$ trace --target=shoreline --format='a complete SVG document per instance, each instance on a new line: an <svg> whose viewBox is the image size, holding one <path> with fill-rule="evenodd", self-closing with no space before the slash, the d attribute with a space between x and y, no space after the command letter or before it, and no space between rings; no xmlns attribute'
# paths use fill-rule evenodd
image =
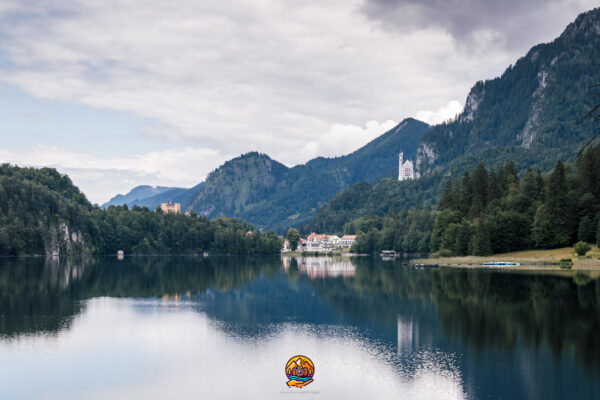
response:
<svg viewBox="0 0 600 400"><path fill-rule="evenodd" d="M597 246L593 246L592 250L588 252L586 256L577 256L574 251L573 247L545 250L527 250L518 252L499 254L488 256L467 256L426 258L422 258L410 260L410 264L437 264L441 266L464 268L480 268L506 270L548 270L553 271L560 270L564 271L575 270L600 270L600 251ZM485 262L512 262L522 264L518 266L484 266Z"/></svg>

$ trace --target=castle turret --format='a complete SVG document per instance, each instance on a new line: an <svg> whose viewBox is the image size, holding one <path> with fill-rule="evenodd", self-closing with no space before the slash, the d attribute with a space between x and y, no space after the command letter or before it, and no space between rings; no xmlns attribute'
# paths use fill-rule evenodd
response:
<svg viewBox="0 0 600 400"><path fill-rule="evenodd" d="M398 179L399 181L403 180L402 177L402 172L403 158L403 154L402 150L399 154L399 166Z"/></svg>

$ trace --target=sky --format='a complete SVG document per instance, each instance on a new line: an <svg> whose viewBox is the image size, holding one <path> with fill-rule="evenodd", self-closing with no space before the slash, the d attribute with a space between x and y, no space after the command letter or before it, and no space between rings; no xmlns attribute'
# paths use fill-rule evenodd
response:
<svg viewBox="0 0 600 400"><path fill-rule="evenodd" d="M1 0L0 11L0 161L25 166L50 166L68 174L92 202L101 204L118 193L125 193L138 184L190 187L204 180L208 173L229 159L249 151L260 151L291 167L319 156L339 156L353 151L410 116L434 125L453 117L462 110L468 92L476 81L497 77L535 44L552 41L580 13L596 7L595 1L581 0L285 0L175 1L141 0L65 1Z"/></svg>

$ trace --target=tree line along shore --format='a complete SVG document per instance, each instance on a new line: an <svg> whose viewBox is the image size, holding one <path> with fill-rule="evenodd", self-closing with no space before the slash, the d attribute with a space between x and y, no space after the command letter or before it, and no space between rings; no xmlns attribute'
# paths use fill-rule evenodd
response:
<svg viewBox="0 0 600 400"><path fill-rule="evenodd" d="M428 206L414 206L348 221L339 235L354 233L357 239L349 253L376 254L384 250L394 250L399 253L431 254L432 258L475 256L480 257L535 249L539 250L572 247L583 257L593 260L598 256L591 246L600 242L600 147L590 147L571 164L564 164L559 160L550 173L528 170L520 176L514 163L509 162L495 169L488 169L481 163L458 179L447 179L439 204ZM273 233L255 230L252 225L238 219L221 217L212 220L196 215L178 215L150 210L144 207L110 206L106 210L91 204L67 176L49 168L21 168L5 164L0 166L0 255L115 254L119 249L128 254L201 254L205 252L224 254L279 254L283 246L284 238ZM296 240L299 231L291 229Z"/></svg>

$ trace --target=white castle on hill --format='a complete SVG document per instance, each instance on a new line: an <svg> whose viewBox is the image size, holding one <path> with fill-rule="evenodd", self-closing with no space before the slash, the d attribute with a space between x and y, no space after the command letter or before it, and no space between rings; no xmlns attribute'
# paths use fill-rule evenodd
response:
<svg viewBox="0 0 600 400"><path fill-rule="evenodd" d="M409 160L404 161L403 152L399 152L399 168L398 181L402 181L410 179L415 179L415 175L413 161Z"/></svg>

